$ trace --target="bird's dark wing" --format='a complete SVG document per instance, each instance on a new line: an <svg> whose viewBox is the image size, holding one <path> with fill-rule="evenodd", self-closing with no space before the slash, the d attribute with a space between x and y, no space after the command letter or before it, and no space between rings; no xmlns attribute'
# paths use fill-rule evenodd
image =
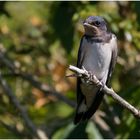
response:
<svg viewBox="0 0 140 140"><path fill-rule="evenodd" d="M117 45L117 39L115 35L113 33L112 35L114 38L114 43L113 41L114 44L112 46L112 56L109 69L107 81L106 80L106 85L110 84L109 83L109 81L111 77L113 71L115 67L115 65L117 61L118 50Z"/></svg>
<svg viewBox="0 0 140 140"><path fill-rule="evenodd" d="M77 107L75 116L74 120L74 124L77 124L81 119L83 115L82 111L81 113L78 113L78 108L81 103L85 98L83 94L82 93L80 85L81 83L81 79L79 78L77 78L77 90L76 88L77 92L76 90L77 94ZM81 68L82 60L83 59L83 55L81 49L82 51L82 46L83 36L80 43L79 51L78 49L78 54L77 67L80 68Z"/></svg>
<svg viewBox="0 0 140 140"><path fill-rule="evenodd" d="M82 64L83 56L82 50L82 46L83 36L80 43L79 51L78 49L78 54L77 67L79 68L83 67L80 65ZM77 78L77 103L79 104L81 100L82 97L83 99L83 94L82 94L80 86L81 80L80 78Z"/></svg>

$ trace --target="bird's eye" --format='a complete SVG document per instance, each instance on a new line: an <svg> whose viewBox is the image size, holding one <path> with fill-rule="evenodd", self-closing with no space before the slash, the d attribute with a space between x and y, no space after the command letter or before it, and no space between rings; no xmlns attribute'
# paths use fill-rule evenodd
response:
<svg viewBox="0 0 140 140"><path fill-rule="evenodd" d="M98 21L95 21L95 25L98 26L102 23Z"/></svg>

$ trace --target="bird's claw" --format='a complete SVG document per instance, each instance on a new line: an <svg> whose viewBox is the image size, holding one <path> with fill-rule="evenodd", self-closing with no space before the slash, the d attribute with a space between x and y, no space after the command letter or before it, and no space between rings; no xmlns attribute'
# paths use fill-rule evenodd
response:
<svg viewBox="0 0 140 140"><path fill-rule="evenodd" d="M87 71L84 67L83 65L82 68L85 72L87 76L84 78L86 79L86 83L91 83L91 85L93 81L97 86L99 86L104 87L104 83L98 80L96 76L90 71Z"/></svg>
<svg viewBox="0 0 140 140"><path fill-rule="evenodd" d="M86 70L84 66L82 66L82 68L84 71L86 75L88 75L88 71Z"/></svg>
<svg viewBox="0 0 140 140"><path fill-rule="evenodd" d="M103 84L103 83L97 79L97 78L90 70L88 73L88 77L89 81L93 81L97 86L101 86L102 88Z"/></svg>

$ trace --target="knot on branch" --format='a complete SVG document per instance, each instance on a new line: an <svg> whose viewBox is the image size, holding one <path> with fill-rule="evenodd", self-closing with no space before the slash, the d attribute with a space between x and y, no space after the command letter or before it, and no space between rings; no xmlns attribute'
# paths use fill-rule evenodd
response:
<svg viewBox="0 0 140 140"><path fill-rule="evenodd" d="M140 110L137 110L137 112L133 115L137 118L140 118Z"/></svg>

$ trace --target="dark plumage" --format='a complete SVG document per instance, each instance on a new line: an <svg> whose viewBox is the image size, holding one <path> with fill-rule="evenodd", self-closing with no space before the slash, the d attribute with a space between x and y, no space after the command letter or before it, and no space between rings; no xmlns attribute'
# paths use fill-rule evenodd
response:
<svg viewBox="0 0 140 140"><path fill-rule="evenodd" d="M83 65L86 70L87 70L94 74L101 82L107 85L110 78L116 62L117 54L117 43L115 35L108 31L107 26L105 21L102 17L96 16L90 16L85 20L83 24L85 31L85 33L81 40L80 45L80 47L78 53L77 67L82 68ZM87 120L95 113L101 102L103 98L104 94L96 85L92 85L88 83L86 83L83 79L79 78L77 78L77 107L74 122L76 125L78 122Z"/></svg>

